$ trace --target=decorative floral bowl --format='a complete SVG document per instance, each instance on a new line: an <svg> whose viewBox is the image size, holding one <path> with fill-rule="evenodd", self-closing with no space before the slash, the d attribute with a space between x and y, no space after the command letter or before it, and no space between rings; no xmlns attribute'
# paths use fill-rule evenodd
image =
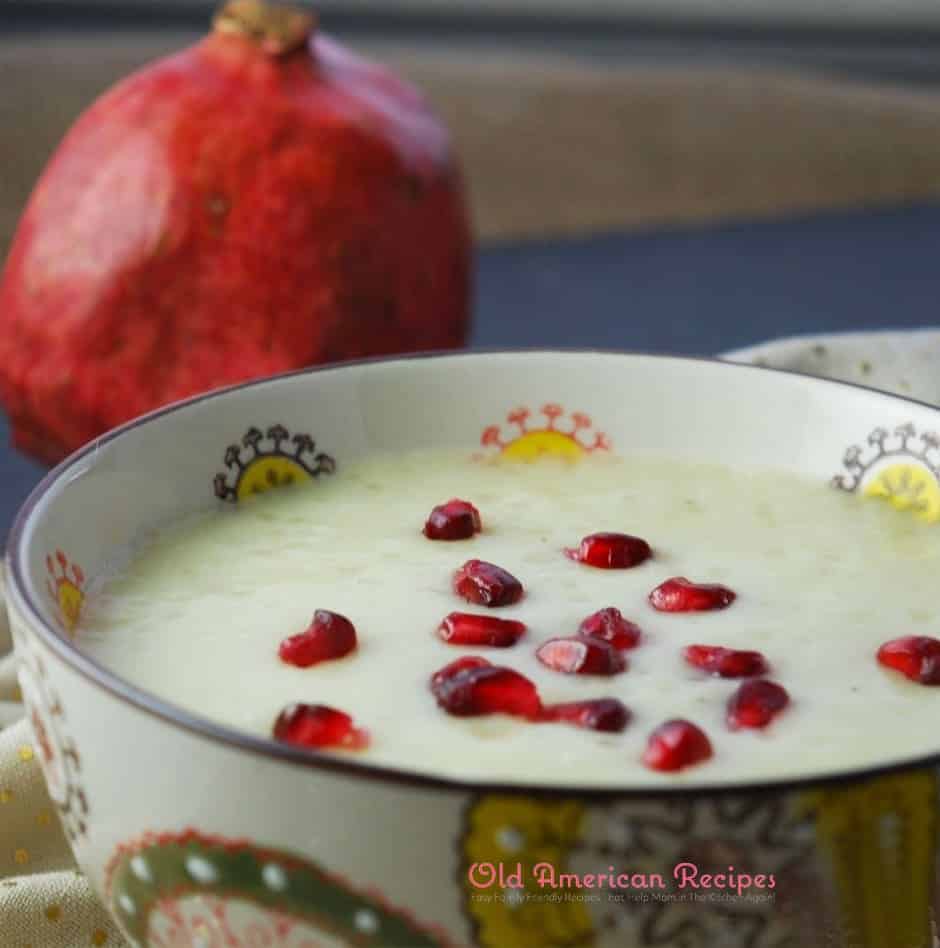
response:
<svg viewBox="0 0 940 948"><path fill-rule="evenodd" d="M596 791L453 783L318 755L231 731L135 689L83 655L69 638L90 582L105 569L113 552L150 526L290 481L319 477L368 452L445 445L532 458L547 452L575 456L591 450L729 463L743 469L773 466L888 500L904 515L940 520L940 410L849 385L742 365L637 355L545 352L440 356L365 363L301 373L226 390L157 412L94 443L48 474L19 514L8 547L9 602L24 695L49 789L82 865L133 945L157 948L474 945L483 948L575 948L579 946L857 946L915 948L932 944L936 907L938 756L830 779L701 791ZM628 886L614 891L541 887L533 870L540 862L572 876L628 871ZM735 868L765 881L742 892L734 880L695 891L678 886L683 865Z"/></svg>

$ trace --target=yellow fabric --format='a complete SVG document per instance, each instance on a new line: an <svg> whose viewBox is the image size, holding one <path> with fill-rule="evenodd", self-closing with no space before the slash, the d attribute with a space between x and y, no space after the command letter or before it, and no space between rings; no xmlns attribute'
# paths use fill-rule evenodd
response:
<svg viewBox="0 0 940 948"><path fill-rule="evenodd" d="M7 948L124 948L125 943L83 876L79 873L43 781L27 724L22 718L13 657L0 657L0 947ZM4 618L0 623L0 655L10 643Z"/></svg>

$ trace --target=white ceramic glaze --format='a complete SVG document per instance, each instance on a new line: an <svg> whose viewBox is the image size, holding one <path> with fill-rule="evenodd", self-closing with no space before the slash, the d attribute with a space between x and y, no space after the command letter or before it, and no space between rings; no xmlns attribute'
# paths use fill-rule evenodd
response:
<svg viewBox="0 0 940 948"><path fill-rule="evenodd" d="M562 793L418 780L396 773L366 772L234 734L156 703L79 656L69 640L69 627L87 589L140 530L236 499L240 485L342 465L370 453L443 446L483 451L523 450L520 435L537 430L527 445L603 444L625 457L718 462L746 471L771 466L851 491L890 494L900 517L911 515L910 477L938 482L940 411L859 388L749 367L694 360L599 354L530 353L446 356L338 367L249 385L158 413L77 454L43 481L17 521L8 552L10 610L24 693L47 779L82 866L135 944L163 948L334 945L472 945L502 947L677 945L681 929L688 945L800 944L881 945L878 932L890 931L896 948L926 945L933 916L937 778L932 760L831 785L745 786L687 797L665 791L595 794L569 787ZM650 887L595 901L575 900L536 884L533 869L541 861L576 874L635 868L664 875L676 897L675 866L690 860L706 872L729 863L752 874L773 875L777 885L723 901L660 899ZM501 865L510 875L502 888L482 884L478 866ZM886 891L879 882L900 865L905 884Z"/></svg>

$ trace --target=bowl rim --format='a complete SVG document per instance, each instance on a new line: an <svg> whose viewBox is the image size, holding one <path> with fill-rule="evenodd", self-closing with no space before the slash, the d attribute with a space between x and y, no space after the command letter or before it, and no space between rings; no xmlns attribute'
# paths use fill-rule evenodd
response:
<svg viewBox="0 0 940 948"><path fill-rule="evenodd" d="M355 758L305 749L245 732L202 716L131 683L79 649L75 640L61 634L46 619L27 589L24 573L24 534L33 513L53 485L89 455L132 430L196 404L245 389L270 385L301 376L334 372L365 365L403 363L429 359L475 359L493 356L618 356L721 365L731 372L759 372L798 377L822 386L857 389L891 401L928 409L940 416L940 406L857 383L818 376L796 370L730 360L726 357L598 348L535 347L424 351L322 364L224 386L155 409L114 428L75 451L48 471L21 504L8 535L5 555L7 598L15 599L19 611L27 617L38 639L74 672L95 687L174 728L230 750L245 752L273 761L353 778L444 793L483 794L552 798L576 798L592 801L665 796L673 800L692 797L773 796L806 789L837 787L899 772L940 766L940 747L936 752L889 763L857 767L833 773L803 775L785 780L744 780L737 782L612 787L595 785L526 783L474 780L411 771L402 767L364 762Z"/></svg>

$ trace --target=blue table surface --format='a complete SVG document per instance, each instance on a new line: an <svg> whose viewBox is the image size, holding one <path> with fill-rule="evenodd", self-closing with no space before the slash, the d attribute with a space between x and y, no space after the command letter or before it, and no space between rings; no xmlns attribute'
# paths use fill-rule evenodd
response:
<svg viewBox="0 0 940 948"><path fill-rule="evenodd" d="M479 253L474 347L584 347L709 354L775 337L807 332L940 325L940 205L826 214L771 222L743 223L723 227L611 235L571 241L531 242L485 248ZM10 449L7 424L0 419L0 537L4 536L15 512L45 469Z"/></svg>

